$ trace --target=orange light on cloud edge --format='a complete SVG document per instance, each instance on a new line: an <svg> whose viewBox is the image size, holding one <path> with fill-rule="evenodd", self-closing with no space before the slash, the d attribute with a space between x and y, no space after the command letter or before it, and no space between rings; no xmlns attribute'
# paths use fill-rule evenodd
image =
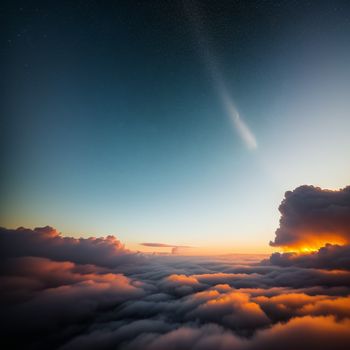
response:
<svg viewBox="0 0 350 350"><path fill-rule="evenodd" d="M341 246L349 243L344 237L336 234L328 234L321 237L317 237L310 235L309 236L305 235L307 238L303 241L299 241L293 244L281 247L283 252L287 252L304 253L304 254L309 253L315 252L328 244L333 245L339 245Z"/></svg>

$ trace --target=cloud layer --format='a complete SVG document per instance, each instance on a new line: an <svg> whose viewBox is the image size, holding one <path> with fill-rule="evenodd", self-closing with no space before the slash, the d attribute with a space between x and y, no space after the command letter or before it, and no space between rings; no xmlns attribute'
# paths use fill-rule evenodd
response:
<svg viewBox="0 0 350 350"><path fill-rule="evenodd" d="M117 349L134 350L193 349L197 350L226 349L248 350L263 349L299 349L344 350L350 348L350 280L349 245L327 244L314 252L275 253L268 259L261 261L259 256L238 256L199 257L147 255L128 251L115 237L97 238L65 238L50 226L33 230L22 228L16 230L0 229L0 278L1 330L0 345L4 348L49 349L71 350L82 349ZM277 231L274 245L285 246L308 244L317 236L323 239L326 235L316 217L322 213L323 217L320 221L327 227L327 232L335 232L347 243L347 217L349 188L334 193L309 186L302 186L287 194L280 208L282 215L280 227Z"/></svg>

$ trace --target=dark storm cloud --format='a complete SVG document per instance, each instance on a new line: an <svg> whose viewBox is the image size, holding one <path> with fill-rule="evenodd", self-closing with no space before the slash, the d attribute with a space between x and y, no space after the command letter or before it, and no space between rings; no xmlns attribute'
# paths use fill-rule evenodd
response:
<svg viewBox="0 0 350 350"><path fill-rule="evenodd" d="M311 348L332 349L336 340L338 349L346 349L350 343L348 330L350 317L350 271L344 270L322 269L318 266L305 268L304 265L278 266L271 263L274 258L258 263L258 258L241 256L205 257L164 256L135 254L129 251L114 237L82 239L63 237L54 229L48 227L33 229L0 230L1 252L0 279L2 336L0 342L8 344L13 348L43 349L56 348L63 350L88 349L147 349L151 350L164 349L226 349L251 350L268 348L305 349ZM304 332L309 337L300 337Z"/></svg>
<svg viewBox="0 0 350 350"><path fill-rule="evenodd" d="M314 246L318 247L328 243L339 243L346 244L350 242L350 186L338 191L324 190L318 187L304 185L297 188L293 191L289 191L285 193L285 198L282 202L279 208L281 213L280 226L277 230L275 240L269 243L271 246L280 247L287 247Z"/></svg>

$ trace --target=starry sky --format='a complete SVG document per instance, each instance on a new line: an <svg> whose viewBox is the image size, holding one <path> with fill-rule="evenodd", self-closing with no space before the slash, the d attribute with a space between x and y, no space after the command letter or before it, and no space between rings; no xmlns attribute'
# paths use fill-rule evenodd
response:
<svg viewBox="0 0 350 350"><path fill-rule="evenodd" d="M5 28L1 43L3 97L6 102L2 119L1 225L6 227L51 225L72 236L115 233L128 247L141 249L138 243L151 242L198 247L204 252L269 252L268 241L278 225L278 206L286 191L304 184L339 190L349 184L350 176L349 152L350 148L350 70L350 8L347 1L151 1L2 1L0 16Z"/></svg>

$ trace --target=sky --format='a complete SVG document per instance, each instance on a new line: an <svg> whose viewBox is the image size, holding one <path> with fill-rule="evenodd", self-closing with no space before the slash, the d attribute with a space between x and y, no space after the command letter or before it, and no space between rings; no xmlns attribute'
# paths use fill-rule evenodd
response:
<svg viewBox="0 0 350 350"><path fill-rule="evenodd" d="M350 10L347 1L200 1L196 2L166 1L76 1L12 1L2 3L0 17L6 28L1 43L3 94L6 100L2 122L1 226L12 228L52 225L63 233L76 237L115 234L130 248L142 250L153 249L139 243L155 242L175 246L190 246L207 253L255 253L270 252L269 242L278 226L280 215L278 208L285 192L304 184L335 190L349 185L350 75L348 65L350 53Z"/></svg>

